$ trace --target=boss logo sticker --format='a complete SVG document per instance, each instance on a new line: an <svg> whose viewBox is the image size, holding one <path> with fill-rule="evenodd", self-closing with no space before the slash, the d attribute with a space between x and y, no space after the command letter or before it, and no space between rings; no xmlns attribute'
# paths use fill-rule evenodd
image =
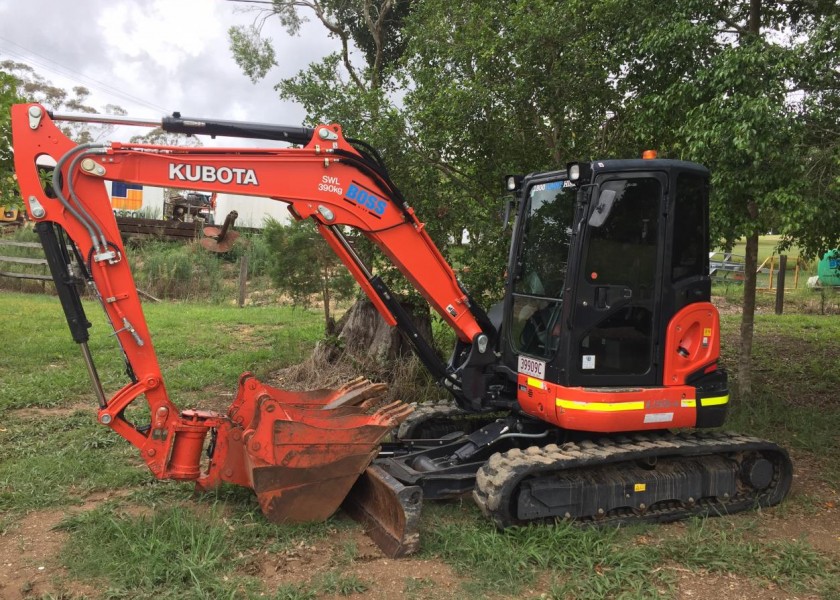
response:
<svg viewBox="0 0 840 600"><path fill-rule="evenodd" d="M369 212L376 216L380 216L384 214L386 207L386 201L363 189L354 183L349 186L344 199L365 209Z"/></svg>

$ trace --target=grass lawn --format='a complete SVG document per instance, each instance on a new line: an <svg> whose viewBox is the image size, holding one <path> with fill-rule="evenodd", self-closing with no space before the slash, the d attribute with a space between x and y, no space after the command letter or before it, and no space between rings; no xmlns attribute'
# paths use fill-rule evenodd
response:
<svg viewBox="0 0 840 600"><path fill-rule="evenodd" d="M419 556L398 561L384 559L368 546L358 526L341 514L320 525L288 526L266 523L250 491L230 486L194 499L190 484L154 481L129 445L95 421L95 403L78 349L71 339L55 297L0 292L0 311L7 316L0 332L0 559L8 584L0 576L0 597L62 598L340 598L702 598L837 598L840 593L840 550L833 549L840 537L840 516L836 515L840 474L837 468L840 376L840 319L836 316L758 314L754 361L757 398L749 402L734 398L729 428L780 441L793 452L799 474L792 497L780 508L727 518L700 520L666 526L600 530L566 526L521 528L499 533L468 500L425 505L422 525L423 545ZM308 355L322 328L320 313L281 307L240 308L186 303L160 303L145 307L169 392L180 407L227 404L242 370L264 375ZM97 306L86 302L89 319L95 322L90 343L107 391L125 382L120 354ZM723 314L724 364L734 370L739 315Z"/></svg>
<svg viewBox="0 0 840 600"><path fill-rule="evenodd" d="M759 237L758 264L762 271L758 274L757 285L759 289L769 289L777 287L777 280L780 263L780 254L787 255L787 262L785 278L785 287L789 289L794 288L805 289L808 277L816 274L818 260L800 260L800 249L795 246L780 253L777 247L783 237L776 235L768 235ZM746 243L743 238L733 245L731 262L743 263ZM740 284L743 279L742 274L728 273L720 270L717 275L718 281L733 284ZM723 248L716 248L717 254L711 260L723 260Z"/></svg>
<svg viewBox="0 0 840 600"><path fill-rule="evenodd" d="M794 246L780 253L777 247L782 240L782 236L776 235L759 236L758 259L760 263L770 256L783 254L787 255L790 262L795 261L800 255L800 251L798 247ZM732 251L734 255L743 256L745 253L746 239L741 239L734 244Z"/></svg>

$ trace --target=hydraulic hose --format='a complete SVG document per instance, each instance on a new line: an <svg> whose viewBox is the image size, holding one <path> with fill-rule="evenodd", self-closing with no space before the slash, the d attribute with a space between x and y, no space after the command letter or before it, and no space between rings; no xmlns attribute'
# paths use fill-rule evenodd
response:
<svg viewBox="0 0 840 600"><path fill-rule="evenodd" d="M101 250L100 240L97 238L97 232L102 239L101 231L96 223L87 220L87 216L82 214L70 202L64 194L62 190L62 170L66 162L74 155L79 153L86 152L94 148L105 148L102 144L87 143L77 146L66 153L58 160L52 176L52 186L58 200L68 211L88 232L94 247L97 251ZM71 187L72 171L68 171L68 191ZM84 211L79 203L79 208L83 213Z"/></svg>

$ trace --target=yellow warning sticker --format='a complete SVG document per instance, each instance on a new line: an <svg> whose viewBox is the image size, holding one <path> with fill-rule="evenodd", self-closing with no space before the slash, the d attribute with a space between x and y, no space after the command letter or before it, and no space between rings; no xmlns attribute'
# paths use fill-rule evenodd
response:
<svg viewBox="0 0 840 600"><path fill-rule="evenodd" d="M704 328L704 333L702 334L706 337L708 337L712 335L712 328Z"/></svg>
<svg viewBox="0 0 840 600"><path fill-rule="evenodd" d="M646 484L642 483L638 483L634 485L634 492L642 492L646 491Z"/></svg>

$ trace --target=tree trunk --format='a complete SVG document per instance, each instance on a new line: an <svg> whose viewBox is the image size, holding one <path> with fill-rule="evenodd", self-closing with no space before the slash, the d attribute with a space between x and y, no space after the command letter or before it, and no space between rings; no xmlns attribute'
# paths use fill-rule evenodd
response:
<svg viewBox="0 0 840 600"><path fill-rule="evenodd" d="M752 395L752 373L751 364L756 298L759 232L757 223L759 215L758 205L754 199L749 199L746 204L747 211L750 221L755 228L746 239L744 293L742 319L740 331L741 342L738 369L738 386L739 400L748 401ZM761 16L762 0L750 0L750 5L748 21L748 29L756 38L760 38L761 32Z"/></svg>
<svg viewBox="0 0 840 600"><path fill-rule="evenodd" d="M743 308L740 332L740 350L738 368L738 385L739 399L743 401L749 399L752 394L752 379L751 360L753 339L756 299L759 235L757 231L748 236L746 241Z"/></svg>
<svg viewBox="0 0 840 600"><path fill-rule="evenodd" d="M396 328L387 324L370 301L365 298L357 300L338 322L334 329L339 344L319 344L315 352L328 362L333 362L343 353L360 358L371 359L376 363L383 366L412 353L412 346L399 332ZM427 341L432 341L431 320L427 305L413 306L404 303L405 308L411 315L415 326Z"/></svg>

